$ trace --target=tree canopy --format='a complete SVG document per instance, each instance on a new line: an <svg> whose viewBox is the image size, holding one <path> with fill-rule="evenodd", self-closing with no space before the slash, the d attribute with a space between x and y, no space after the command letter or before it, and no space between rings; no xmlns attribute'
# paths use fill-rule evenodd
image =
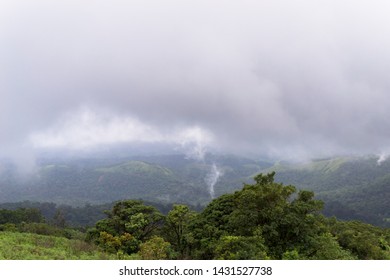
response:
<svg viewBox="0 0 390 280"><path fill-rule="evenodd" d="M89 234L89 239L107 250L132 254L138 253L139 257L147 259L156 258L205 259L390 259L390 231L359 222L341 222L334 218L327 218L320 213L324 202L315 199L313 191L298 190L293 186L274 182L275 173L255 175L253 184L245 184L241 190L220 196L212 201L199 213L192 211L187 205L174 205L170 212L165 216L151 206L146 206L140 201L129 200L118 202L107 214L107 218L98 222L95 227Z"/></svg>

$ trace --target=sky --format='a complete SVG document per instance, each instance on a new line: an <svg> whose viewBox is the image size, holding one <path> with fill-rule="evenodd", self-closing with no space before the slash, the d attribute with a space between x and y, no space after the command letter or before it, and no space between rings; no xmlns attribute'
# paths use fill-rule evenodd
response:
<svg viewBox="0 0 390 280"><path fill-rule="evenodd" d="M390 23L389 1L349 1L277 0L203 1L169 0L165 1L83 0L60 0L10 1L0 0L0 157L10 157L17 160L33 159L37 152L47 149L83 151L116 144L169 144L187 150L201 157L207 151L255 155L294 160L345 154L375 154L385 159L390 150Z"/></svg>

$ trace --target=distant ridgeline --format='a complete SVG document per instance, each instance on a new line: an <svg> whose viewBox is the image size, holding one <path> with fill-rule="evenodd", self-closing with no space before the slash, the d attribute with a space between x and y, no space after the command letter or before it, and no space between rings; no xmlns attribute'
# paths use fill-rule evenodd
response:
<svg viewBox="0 0 390 280"><path fill-rule="evenodd" d="M234 156L223 156L209 155L202 161L186 158L183 154L109 159L48 160L40 162L37 172L32 175L19 178L16 169L9 165L0 169L0 203L23 201L53 202L59 205L69 205L82 208L86 205L106 204L125 199L140 199L166 205L174 203L183 203L199 209L206 206L213 198L240 189L244 183L251 183L256 174L276 171L275 181L290 184L300 189L313 190L317 198L325 202L323 213L342 219L349 220L354 219L385 227L390 227L390 161L378 162L376 157L355 158L349 157L317 160L307 163L287 163L283 162L273 163ZM44 213L50 211L42 209ZM85 211L90 211L86 206Z"/></svg>
<svg viewBox="0 0 390 280"><path fill-rule="evenodd" d="M0 224L11 223L17 224L23 222L45 222L52 225L60 225L69 226L75 228L83 228L93 226L98 221L106 217L105 212L111 209L116 202L96 205L87 204L83 206L56 205L55 203L40 202L22 201L24 202L2 203L0 205ZM173 206L172 204L163 204L156 202L143 202L147 205L155 207L162 213L167 214ZM198 211L202 209L191 208Z"/></svg>
<svg viewBox="0 0 390 280"><path fill-rule="evenodd" d="M306 164L277 164L270 168L263 171L276 171L276 181L294 185L301 189L306 189L314 191L317 198L323 200L325 204L323 213L329 216L335 216L340 219L349 220L358 220L377 225L386 227L390 227L390 184L390 161L378 162L378 157L346 157L344 158L334 158L314 161Z"/></svg>
<svg viewBox="0 0 390 280"><path fill-rule="evenodd" d="M33 201L52 202L76 206L82 206L86 203L97 204L108 203L123 199L140 199L165 203L188 203L194 205L204 206L212 199L213 195L217 196L241 187L244 181L252 181L251 177L260 170L270 166L269 163L259 162L248 159L233 157L209 157L202 161L187 158L182 155L136 157L125 159L92 159L61 161L43 161L40 165L37 172L31 176L18 180L16 171L10 167L0 175L0 203L26 200ZM219 172L218 176L212 176L214 172ZM213 184L213 192L211 192L210 184Z"/></svg>

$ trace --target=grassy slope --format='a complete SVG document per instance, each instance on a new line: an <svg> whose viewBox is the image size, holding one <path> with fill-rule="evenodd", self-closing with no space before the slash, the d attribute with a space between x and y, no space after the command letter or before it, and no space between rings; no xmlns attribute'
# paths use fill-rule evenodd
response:
<svg viewBox="0 0 390 280"><path fill-rule="evenodd" d="M108 167L97 168L96 171L106 173L120 173L130 175L138 175L159 176L166 176L168 177L173 175L171 170L167 168L162 167L158 165L145 162L141 161L128 161L121 164Z"/></svg>
<svg viewBox="0 0 390 280"><path fill-rule="evenodd" d="M116 256L101 252L98 248L81 240L70 240L63 237L47 236L29 233L9 232L0 232L0 259L7 260L88 260L111 259L115 259Z"/></svg>

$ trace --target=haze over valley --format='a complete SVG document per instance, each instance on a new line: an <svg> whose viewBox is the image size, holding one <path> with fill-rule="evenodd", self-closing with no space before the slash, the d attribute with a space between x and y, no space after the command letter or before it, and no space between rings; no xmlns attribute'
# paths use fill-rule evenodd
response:
<svg viewBox="0 0 390 280"><path fill-rule="evenodd" d="M192 1L58 0L0 1L0 259L36 258L183 259L390 259L390 32L389 1L322 1L244 0L240 1L204 0ZM49 250L59 244L55 254Z"/></svg>
<svg viewBox="0 0 390 280"><path fill-rule="evenodd" d="M323 3L276 1L244 1L239 3L220 1L199 1L195 3L172 0L161 6L151 1L119 2L93 1L17 1L0 3L0 132L0 178L3 201L30 199L48 200L74 204L124 198L126 193L132 196L169 202L190 200L202 204L211 198L241 187L242 182L280 161L309 164L319 158L358 157L370 156L385 164L390 150L389 99L390 47L389 20L386 11L389 5L385 0L374 3L359 0L353 4L328 1ZM290 171L281 168L277 175L286 184L295 183L325 194L325 189L286 176ZM147 196L131 189L134 171L146 181L142 184L151 190ZM224 155L246 158L243 163L225 164ZM162 164L152 155L172 155L185 155L170 158ZM104 185L108 180L116 180L117 187ZM205 158L205 154L218 155L216 161ZM176 159L183 165L170 166ZM89 188L97 188L93 195ZM372 168L374 178L378 172Z"/></svg>

